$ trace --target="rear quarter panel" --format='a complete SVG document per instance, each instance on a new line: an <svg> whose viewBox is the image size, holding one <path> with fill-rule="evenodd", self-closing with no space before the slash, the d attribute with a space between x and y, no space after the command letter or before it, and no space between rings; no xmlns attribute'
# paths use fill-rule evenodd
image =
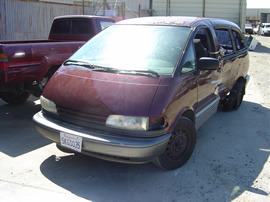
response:
<svg viewBox="0 0 270 202"><path fill-rule="evenodd" d="M44 57L52 56L49 62L52 66L55 65L61 65L64 61L66 59L72 54L78 50L85 42L62 42L47 40L49 41L39 41L24 43L14 43L10 44L2 45L3 52L7 53L9 63L9 67L8 71L0 73L5 75L3 83L8 83L10 84L26 82L37 81L41 79L44 74L44 70L40 69L42 68L41 63ZM63 53L68 54L69 52L69 56L64 58L60 61L59 61L58 55ZM57 58L54 63L53 58Z"/></svg>
<svg viewBox="0 0 270 202"><path fill-rule="evenodd" d="M232 56L223 58L222 61L222 78L222 89L219 93L221 98L221 100L225 99L226 95L230 92L236 82L241 78L245 78L248 73L249 65L249 55L247 50L243 50L236 53Z"/></svg>

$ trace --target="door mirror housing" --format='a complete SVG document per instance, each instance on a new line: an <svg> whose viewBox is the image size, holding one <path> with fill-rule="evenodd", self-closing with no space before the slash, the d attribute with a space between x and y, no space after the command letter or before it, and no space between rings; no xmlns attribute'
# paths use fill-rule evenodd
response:
<svg viewBox="0 0 270 202"><path fill-rule="evenodd" d="M215 58L207 57L203 57L199 59L198 62L198 69L201 70L217 70L219 67L219 60Z"/></svg>

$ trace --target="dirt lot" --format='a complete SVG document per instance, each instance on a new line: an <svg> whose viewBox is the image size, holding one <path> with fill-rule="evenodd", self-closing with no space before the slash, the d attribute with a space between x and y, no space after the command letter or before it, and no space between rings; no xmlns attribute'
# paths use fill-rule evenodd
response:
<svg viewBox="0 0 270 202"><path fill-rule="evenodd" d="M198 132L198 138L195 151L188 163L180 169L165 172L151 164L135 165L122 164L109 162L85 156L63 153L56 149L55 144L44 138L35 131L32 124L32 116L40 110L39 100L33 97L23 105L17 106L6 105L2 100L0 103L0 201L48 201L52 200L71 201L156 201L259 201L270 201L270 91L269 87L270 77L270 37L255 36L260 42L255 50L250 53L250 71L251 79L248 85L247 92L242 105L238 111L224 113L220 111L205 124Z"/></svg>
<svg viewBox="0 0 270 202"><path fill-rule="evenodd" d="M258 90L263 97L263 103L261 103L261 104L270 108L270 83L269 85L270 77L270 37L259 36L253 35L253 37L259 41L259 42L255 50L256 51L250 51L250 75L255 79L253 79L255 83L258 88Z"/></svg>

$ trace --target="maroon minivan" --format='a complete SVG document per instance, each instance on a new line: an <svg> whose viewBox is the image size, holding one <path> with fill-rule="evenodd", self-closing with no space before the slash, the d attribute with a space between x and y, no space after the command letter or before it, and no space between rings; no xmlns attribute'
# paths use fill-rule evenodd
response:
<svg viewBox="0 0 270 202"><path fill-rule="evenodd" d="M178 168L187 162L193 152L196 141L196 130L217 111L220 102L225 110L238 109L241 104L249 77L247 73L249 67L248 50L243 36L240 29L236 24L224 20L193 17L147 17L122 21L106 29L89 41L63 64L53 76L46 86L40 99L42 110L33 117L34 125L37 131L46 137L56 142L59 149L77 152L108 160L129 163L144 163L152 161L158 166L166 170Z"/></svg>

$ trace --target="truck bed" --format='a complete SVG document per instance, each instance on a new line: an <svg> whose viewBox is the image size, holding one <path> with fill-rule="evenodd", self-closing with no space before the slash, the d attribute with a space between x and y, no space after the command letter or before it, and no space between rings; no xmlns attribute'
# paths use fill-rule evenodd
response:
<svg viewBox="0 0 270 202"><path fill-rule="evenodd" d="M43 59L48 58L51 56L57 57L57 55L61 55L62 58L64 54L66 59L70 56L82 46L86 41L66 41L44 40L33 40L31 41L9 41L0 43L0 54L3 53L7 55L9 66L7 70L2 72L0 76L2 77L0 83L5 83L7 84L25 82L36 80L40 80L40 65ZM61 64L56 65L62 65Z"/></svg>

